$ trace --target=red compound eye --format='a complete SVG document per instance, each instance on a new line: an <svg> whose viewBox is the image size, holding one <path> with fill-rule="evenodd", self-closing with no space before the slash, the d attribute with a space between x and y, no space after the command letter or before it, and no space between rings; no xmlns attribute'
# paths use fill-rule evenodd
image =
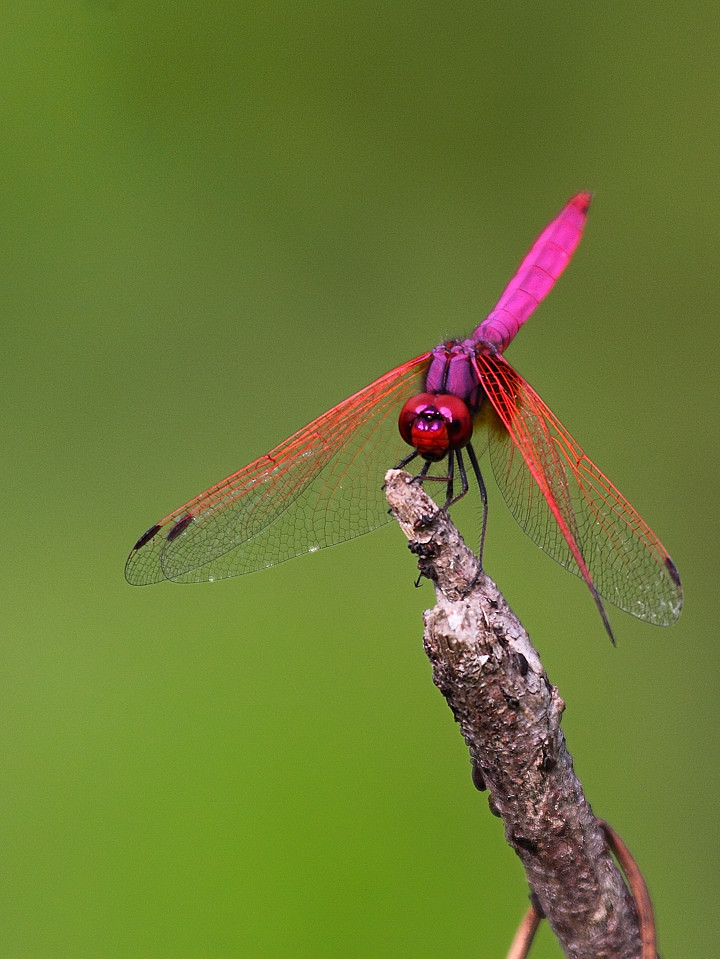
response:
<svg viewBox="0 0 720 959"><path fill-rule="evenodd" d="M435 407L446 422L450 441L450 448L459 449L465 446L470 442L473 432L473 423L470 411L465 402L457 396L449 394L438 394L435 398Z"/></svg>
<svg viewBox="0 0 720 959"><path fill-rule="evenodd" d="M441 459L450 449L459 449L465 446L471 439L473 427L471 414L466 404L456 396L449 394L439 394L423 393L412 398L405 403L401 411L398 424L400 433L403 439L426 459L434 461Z"/></svg>
<svg viewBox="0 0 720 959"><path fill-rule="evenodd" d="M418 417L429 412L437 412L434 406L435 395L428 393L421 393L406 401L399 415L398 425L399 431L404 441L413 447L412 432L413 424Z"/></svg>

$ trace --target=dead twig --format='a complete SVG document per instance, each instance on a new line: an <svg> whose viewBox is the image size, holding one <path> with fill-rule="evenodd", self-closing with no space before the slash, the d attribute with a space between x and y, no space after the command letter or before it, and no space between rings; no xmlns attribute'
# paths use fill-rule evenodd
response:
<svg viewBox="0 0 720 959"><path fill-rule="evenodd" d="M567 956L573 959L644 959L635 904L608 849L604 832L585 797L559 724L564 707L525 631L488 575L478 572L476 559L457 533L450 520L406 472L392 470L386 476L386 497L417 558L421 573L435 583L437 606L425 613L424 647L433 667L433 680L446 698L468 746L476 785L489 791L490 810L503 820L506 838L523 863L531 890Z"/></svg>

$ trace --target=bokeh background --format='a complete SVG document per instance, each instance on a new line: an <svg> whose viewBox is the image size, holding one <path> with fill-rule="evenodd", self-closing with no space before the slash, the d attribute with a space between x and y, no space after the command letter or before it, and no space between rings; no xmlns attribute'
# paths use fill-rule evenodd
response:
<svg viewBox="0 0 720 959"><path fill-rule="evenodd" d="M483 796L472 788L466 751L421 650L421 615L433 592L413 589L414 564L394 527L257 575L207 586L131 589L123 579L123 562L137 535L170 509L265 451L325 409L442 338L469 332L492 305L535 235L577 189L596 191L588 228L571 267L510 349L509 357L658 532L683 573L687 607L677 627L663 631L614 612L619 648L611 648L584 586L545 558L514 524L493 485L486 565L526 625L567 705L564 729L592 806L622 834L642 867L654 897L662 954L686 959L716 955L718 936L718 373L718 19L704 0L626 4L293 2L24 1L0 4L0 262L3 497L0 674L1 769L0 954L9 957L418 957L503 955L527 903L524 876ZM545 928L532 955L557 958L561 951ZM472 541L477 507L461 514Z"/></svg>

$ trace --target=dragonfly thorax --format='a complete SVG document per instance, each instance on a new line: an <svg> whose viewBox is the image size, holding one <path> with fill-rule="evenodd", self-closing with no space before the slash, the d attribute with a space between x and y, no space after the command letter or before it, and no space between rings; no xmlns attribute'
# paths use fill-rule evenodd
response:
<svg viewBox="0 0 720 959"><path fill-rule="evenodd" d="M450 394L435 394L427 392L417 395L406 402L400 413L398 424L401 437L425 459L432 462L442 459L449 451L462 449L470 442L473 430L472 416L466 403L458 397Z"/></svg>
<svg viewBox="0 0 720 959"><path fill-rule="evenodd" d="M475 359L477 353L486 351L486 346L468 339L448 341L441 344L432 350L430 364L427 371L425 385L428 392L436 394L450 394L461 399L473 411L477 410L482 399L482 394Z"/></svg>

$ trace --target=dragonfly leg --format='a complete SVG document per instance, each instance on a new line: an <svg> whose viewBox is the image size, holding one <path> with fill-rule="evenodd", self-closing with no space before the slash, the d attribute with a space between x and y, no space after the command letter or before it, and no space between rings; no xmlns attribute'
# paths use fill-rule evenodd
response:
<svg viewBox="0 0 720 959"><path fill-rule="evenodd" d="M483 516L482 520L480 542L478 554L479 569L482 570L483 564L483 556L488 514L488 505L487 492L485 484L475 452L471 444L468 444L467 448L468 454L478 485L482 502Z"/></svg>
<svg viewBox="0 0 720 959"><path fill-rule="evenodd" d="M443 476L431 476L427 475L432 462L426 462L421 472L415 479L419 482L428 481L441 482L446 484L446 497L442 507L442 511L448 511L450 507L466 495L469 489L469 485L464 461L460 450L450 450L447 455L448 462L447 475ZM460 476L461 488L458 493L454 495L455 468L456 463ZM431 517L423 517L416 525L421 526L430 521Z"/></svg>
<svg viewBox="0 0 720 959"><path fill-rule="evenodd" d="M395 467L395 469L404 469L404 467L415 459L419 456L418 450L414 450L401 460Z"/></svg>
<svg viewBox="0 0 720 959"><path fill-rule="evenodd" d="M421 483L426 479L432 480L439 479L445 482L446 478L429 477L427 474L432 464L432 462L426 459L420 472L411 478L413 482ZM395 469L402 469L420 455L417 451L414 451L399 462L395 467Z"/></svg>
<svg viewBox="0 0 720 959"><path fill-rule="evenodd" d="M442 509L447 510L458 501L465 496L469 488L465 466L462 456L461 450L449 452L449 466L446 499ZM453 490L454 468L455 460L457 460L457 464L461 480L461 490L457 495L453 495Z"/></svg>
<svg viewBox="0 0 720 959"><path fill-rule="evenodd" d="M433 464L431 460L425 460L420 472L412 477L412 482L416 482L421 484L426 480L440 481L447 483L449 477L437 477L427 476L428 472ZM414 460L420 455L416 449L399 462L394 469L402 469ZM415 524L418 528L425 524L429 521L430 517L423 517ZM387 513L392 514L392 510L388 509ZM382 489L385 490L385 484L383 483Z"/></svg>
<svg viewBox="0 0 720 959"><path fill-rule="evenodd" d="M429 477L428 473L432 465L432 461L428 460L425 460L422 468L419 474L418 474L412 479L416 482L421 483L426 479L434 479L433 477Z"/></svg>
<svg viewBox="0 0 720 959"><path fill-rule="evenodd" d="M419 474L415 476L413 481L421 484L426 480L447 483L450 490L452 490L454 466L452 451L449 454L449 461L448 476L440 477L435 477L428 475L430 469L433 464L431 460L426 460ZM415 527L419 529L429 524L432 520L432 516L427 515L419 518L415 523Z"/></svg>
<svg viewBox="0 0 720 959"><path fill-rule="evenodd" d="M417 451L414 450L399 462L394 468L400 470L398 469L402 469L412 461L419 455ZM380 490L385 491L386 485L384 481ZM388 509L388 514L392 513L392 510Z"/></svg>

